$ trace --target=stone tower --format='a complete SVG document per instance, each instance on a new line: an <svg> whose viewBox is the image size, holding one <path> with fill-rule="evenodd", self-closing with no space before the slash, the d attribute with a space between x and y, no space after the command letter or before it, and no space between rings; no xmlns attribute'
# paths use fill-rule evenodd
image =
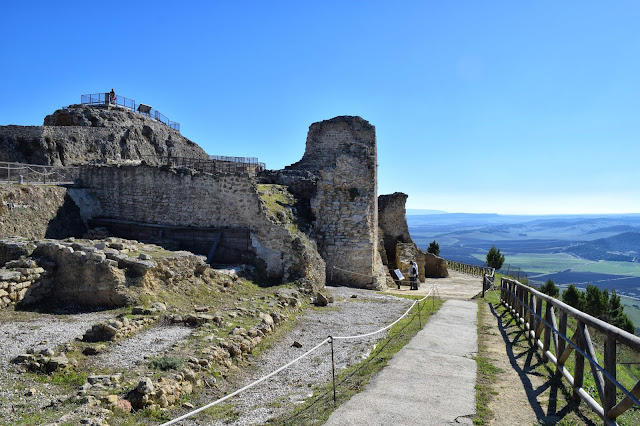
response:
<svg viewBox="0 0 640 426"><path fill-rule="evenodd" d="M310 204L319 252L325 261L327 282L358 287L379 287L384 285L385 270L378 252L377 155L375 127L361 117L342 116L312 124L309 129L304 156L300 161L288 167L287 170L299 170L311 172L317 179L315 194L311 197Z"/></svg>

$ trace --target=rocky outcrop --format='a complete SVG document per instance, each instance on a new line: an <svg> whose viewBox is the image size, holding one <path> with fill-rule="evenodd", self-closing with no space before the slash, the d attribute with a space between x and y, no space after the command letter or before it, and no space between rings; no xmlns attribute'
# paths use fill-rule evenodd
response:
<svg viewBox="0 0 640 426"><path fill-rule="evenodd" d="M144 159L153 162L152 156L170 156L208 159L208 155L198 145L162 123L122 107L99 105L73 105L61 109L46 117L43 126L0 126L0 161L5 161L49 165L73 165L91 162L101 162Z"/></svg>
<svg viewBox="0 0 640 426"><path fill-rule="evenodd" d="M432 278L444 278L448 277L448 273L447 264L446 260L433 254L429 253L424 253L424 269L425 277Z"/></svg>
<svg viewBox="0 0 640 426"><path fill-rule="evenodd" d="M206 274L210 269L203 258L188 252L165 252L160 247L116 238L110 238L104 241L69 241L32 241L0 240L0 252L6 262L0 270L0 308L19 303L26 305L46 301L90 307L117 307L135 304L143 292L155 289L162 285L176 285L183 282L199 281L205 285Z"/></svg>

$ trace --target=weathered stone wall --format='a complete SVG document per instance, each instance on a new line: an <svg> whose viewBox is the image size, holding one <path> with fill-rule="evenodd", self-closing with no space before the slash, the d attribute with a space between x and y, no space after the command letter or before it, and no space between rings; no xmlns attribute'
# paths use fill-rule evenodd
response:
<svg viewBox="0 0 640 426"><path fill-rule="evenodd" d="M396 257L396 247L397 243L413 243L409 231L406 219L406 210L405 206L408 195L397 191L396 193L388 195L380 195L378 198L378 217L379 223L382 233L379 237L383 240L384 248L384 253L380 253L386 265L394 266ZM386 254L387 259L383 258Z"/></svg>
<svg viewBox="0 0 640 426"><path fill-rule="evenodd" d="M245 228L251 231L251 249L258 260L257 264L269 278L286 281L306 279L314 286L324 286L324 263L316 251L314 243L304 234L295 230L285 219L280 220L269 215L254 180L246 175L221 174L217 175L199 173L192 170L142 165L138 166L85 166L81 168L79 182L100 201L103 217L146 223L200 227L216 227Z"/></svg>
<svg viewBox="0 0 640 426"><path fill-rule="evenodd" d="M207 155L199 146L168 126L124 108L109 108L102 106L72 105L46 117L44 126L20 126L14 125L0 126L0 161L17 162L48 165L73 165L96 161L101 162L123 160L137 160L149 155L200 158L207 159Z"/></svg>
<svg viewBox="0 0 640 426"><path fill-rule="evenodd" d="M315 235L320 253L326 263L328 279L332 282L361 287L371 286L383 288L385 281L385 269L378 251L377 164L377 152L375 127L360 117L343 116L312 124L309 129L304 156L300 161L288 167L287 170L308 171L317 177L315 192L310 200Z"/></svg>
<svg viewBox="0 0 640 426"><path fill-rule="evenodd" d="M78 208L68 194L66 188L51 186L6 184L0 184L0 239L12 236L19 236L29 239L79 237L86 233L86 227L83 222Z"/></svg>

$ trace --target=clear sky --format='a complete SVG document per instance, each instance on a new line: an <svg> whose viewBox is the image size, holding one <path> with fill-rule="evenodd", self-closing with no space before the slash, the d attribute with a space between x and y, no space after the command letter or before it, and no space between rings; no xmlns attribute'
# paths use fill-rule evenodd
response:
<svg viewBox="0 0 640 426"><path fill-rule="evenodd" d="M409 194L407 207L462 212L493 212L514 214L640 212L640 3L636 1L242 1L157 1L149 2L34 1L5 3L0 31L0 124L41 125L44 117L60 107L79 102L82 94L110 91L150 105L181 125L183 135L201 145L209 154L256 157L276 170L301 159L309 124L341 115L359 115L377 127L380 195L399 191Z"/></svg>

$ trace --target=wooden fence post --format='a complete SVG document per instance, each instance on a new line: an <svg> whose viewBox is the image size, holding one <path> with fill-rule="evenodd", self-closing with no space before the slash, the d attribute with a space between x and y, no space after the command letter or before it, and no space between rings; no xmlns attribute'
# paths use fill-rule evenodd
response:
<svg viewBox="0 0 640 426"><path fill-rule="evenodd" d="M573 397L574 401L580 401L581 399L577 389L583 388L584 370L584 356L578 351L574 351L575 355L574 381L573 388ZM581 330L583 330L585 326L581 321L578 321L576 330L575 332L577 335L576 343L579 349L584 350L585 345L582 336L583 334Z"/></svg>
<svg viewBox="0 0 640 426"><path fill-rule="evenodd" d="M604 347L604 369L615 379L616 377L616 339L608 335ZM616 405L616 395L617 389L614 383L606 377L605 379L603 406L606 421L610 410Z"/></svg>
<svg viewBox="0 0 640 426"><path fill-rule="evenodd" d="M549 359L546 352L550 347L551 335L552 331L548 325L544 324L543 352L542 356L542 360L546 363ZM551 323L551 304L547 302L546 305L544 319L547 323Z"/></svg>

